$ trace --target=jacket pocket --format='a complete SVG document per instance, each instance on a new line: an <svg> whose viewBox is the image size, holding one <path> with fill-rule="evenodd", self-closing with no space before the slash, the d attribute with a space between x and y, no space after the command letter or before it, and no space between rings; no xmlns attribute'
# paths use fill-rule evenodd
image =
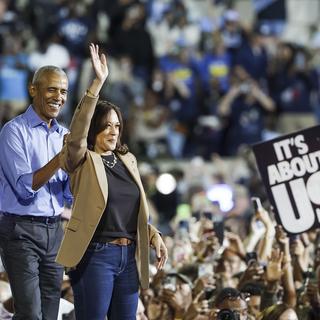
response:
<svg viewBox="0 0 320 320"><path fill-rule="evenodd" d="M79 226L81 222L81 220L77 218L73 217L72 216L67 226L67 229L73 231L77 231Z"/></svg>

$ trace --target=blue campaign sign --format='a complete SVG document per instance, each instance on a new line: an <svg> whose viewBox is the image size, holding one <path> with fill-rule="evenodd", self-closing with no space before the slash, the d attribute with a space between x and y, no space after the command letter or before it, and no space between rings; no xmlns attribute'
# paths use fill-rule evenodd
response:
<svg viewBox="0 0 320 320"><path fill-rule="evenodd" d="M289 234L298 234L320 225L320 126L316 126L279 137L275 139L260 143L253 146L253 150L259 170L269 198L270 202L274 208L277 220Z"/></svg>

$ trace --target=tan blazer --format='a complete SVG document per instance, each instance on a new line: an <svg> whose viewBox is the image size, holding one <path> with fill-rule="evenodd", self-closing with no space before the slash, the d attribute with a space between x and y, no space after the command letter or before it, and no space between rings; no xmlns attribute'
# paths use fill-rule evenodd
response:
<svg viewBox="0 0 320 320"><path fill-rule="evenodd" d="M60 157L62 168L68 172L70 176L70 184L74 199L71 219L67 225L64 237L59 250L56 260L59 263L67 267L74 267L79 263L85 252L92 238L101 218L106 206L108 198L108 183L103 163L99 154L87 149L87 136L91 120L97 101L98 100L85 96L80 102L73 117L70 130L71 132L63 149ZM149 284L149 239L158 231L148 223L149 214L146 197L139 174L135 157L130 153L123 155L117 154L130 173L140 189L140 206L138 216L136 261L139 274L140 283L142 288L147 288Z"/></svg>

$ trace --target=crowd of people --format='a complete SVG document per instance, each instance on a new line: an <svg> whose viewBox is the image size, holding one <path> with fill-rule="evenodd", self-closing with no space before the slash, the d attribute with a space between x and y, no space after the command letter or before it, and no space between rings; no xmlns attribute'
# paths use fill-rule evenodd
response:
<svg viewBox="0 0 320 320"><path fill-rule="evenodd" d="M106 1L41 1L16 1L0 0L0 128L13 117L25 111L30 101L27 88L34 71L45 65L55 65L65 71L68 79L68 97L58 117L59 122L69 127L74 111L94 75L87 43L99 43L100 51L106 53L110 73L107 84L101 88L100 97L119 106L123 118L122 139L138 158L149 163L138 161L142 183L148 199L153 235L160 231L170 257L162 270L158 270L150 263L150 288L140 288L136 319L160 320L261 319L318 319L320 308L320 230L312 230L296 236L288 235L276 221L262 185L250 148L251 144L279 135L316 125L319 117L319 49L316 45L308 47L282 40L280 31L258 20L248 26L229 1L192 1L150 1L128 0ZM6 272L2 272L0 291L0 319L11 319L14 310ZM64 311L64 319L74 319L75 315L70 306L75 302L69 279L65 274L62 285L59 318ZM161 158L176 160L169 170L177 185L167 194L160 192L156 182L162 173ZM119 154L108 153L104 162L109 169L124 161ZM254 196L262 200L263 207L255 208L250 200ZM68 229L70 234L78 230L79 222L74 219ZM67 223L70 217L67 207L61 219ZM213 191L214 187L224 189L223 197ZM95 99L98 93L89 90L88 97ZM7 236L17 223L10 220L11 229L5 231ZM214 10L223 5L223 10L217 15ZM31 186L38 189L48 181L42 181L40 185ZM78 317L86 315L79 308ZM28 308L21 303L22 313ZM29 182L20 179L18 185ZM18 278L15 295L20 286ZM158 261L155 253L151 260ZM59 143L65 133L61 131ZM153 159L158 165L150 165ZM69 145L75 142L69 138ZM203 160L210 160L208 166ZM14 208L19 206L11 201ZM187 160L186 164L177 160Z"/></svg>
<svg viewBox="0 0 320 320"><path fill-rule="evenodd" d="M225 228L223 240L216 237L219 224L213 223L208 214L191 217L188 232L185 223L180 223L174 241L170 238L167 242L169 249L171 244L171 261L167 272L155 274L151 284L151 288L141 296L148 319L317 319L319 310L319 290L318 283L319 263L317 246L319 235L316 231L306 233L295 239L288 237L280 226L274 226L270 213L263 209L255 213L248 222L250 227L247 235L244 239L227 227Z"/></svg>
<svg viewBox="0 0 320 320"><path fill-rule="evenodd" d="M136 0L100 1L50 1L45 7L41 1L12 1L2 0L0 12L1 61L0 86L1 113L0 122L3 123L24 109L28 101L26 85L31 73L40 67L53 61L58 66L65 69L70 80L69 102L61 115L63 123L69 125L74 108L91 77L89 66L90 61L87 46L89 42L98 43L107 54L111 70L110 85L102 91L101 96L121 106L125 121L129 124L125 134L126 139L137 153L152 158L163 156L186 159L198 154L208 159L213 152L225 156L235 156L240 145L253 143L280 133L286 133L316 124L319 113L319 74L317 29L313 26L308 47L282 39L278 20L266 21L260 11L255 22L249 23L231 6L233 1L140 1Z"/></svg>
<svg viewBox="0 0 320 320"><path fill-rule="evenodd" d="M176 190L166 197L160 194L153 186L157 173L149 168L143 176L145 183L150 202L150 208L154 208L152 218L157 224L164 237L169 253L169 259L164 272L154 272L149 290L140 292L147 319L312 319L318 319L319 293L319 228L299 235L288 235L279 223L268 201L257 171L251 150L242 151L242 159L228 163L224 159L215 158L211 164L216 170L208 176L208 171L199 163L192 161L183 172L171 171L177 180ZM226 205L227 192L213 201L211 191L217 195L223 188L231 189L233 203ZM252 196L259 198L263 205L257 207L252 200Z"/></svg>

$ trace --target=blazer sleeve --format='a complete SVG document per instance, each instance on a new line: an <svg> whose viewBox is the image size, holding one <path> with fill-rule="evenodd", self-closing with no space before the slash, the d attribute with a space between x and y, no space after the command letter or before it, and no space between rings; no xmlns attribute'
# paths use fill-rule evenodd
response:
<svg viewBox="0 0 320 320"><path fill-rule="evenodd" d="M93 98L86 95L81 99L75 111L71 122L70 129L70 133L67 138L64 146L60 154L60 160L61 166L66 172L70 173L74 171L81 163L84 159L86 154L87 146L87 139L88 133L90 126L91 120L99 97Z"/></svg>
<svg viewBox="0 0 320 320"><path fill-rule="evenodd" d="M148 223L149 237L149 243L150 241L154 235L158 233L161 237L161 232L154 227L153 225L149 224Z"/></svg>

